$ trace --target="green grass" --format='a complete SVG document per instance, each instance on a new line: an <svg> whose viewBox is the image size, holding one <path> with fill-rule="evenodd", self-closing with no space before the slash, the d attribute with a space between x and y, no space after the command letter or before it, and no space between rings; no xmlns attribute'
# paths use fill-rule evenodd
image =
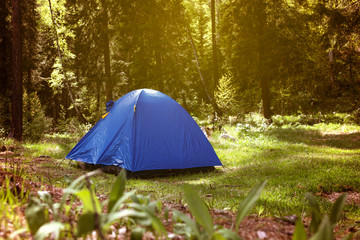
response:
<svg viewBox="0 0 360 240"><path fill-rule="evenodd" d="M128 187L151 195L157 199L161 198L165 200L182 201L181 185L185 183L192 184L208 203L210 207L221 209L228 209L235 210L237 204L254 185L266 179L268 183L258 205L254 212L270 215L304 214L308 208L304 198L306 193L342 191L350 186L356 191L360 191L360 172L355 169L360 169L360 130L359 126L343 125L333 125L319 124L312 126L300 126L296 128L283 127L279 128L272 128L263 132L249 132L245 134L239 134L238 139L235 143L227 140L218 140L218 133L213 136L212 144L224 166L219 168L214 172L199 174L185 175L167 178L160 178L149 180L130 180ZM345 211L349 211L349 217L360 218L360 207L348 205ZM226 128L233 136L237 135L234 127ZM326 201L322 201L326 209L329 205Z"/></svg>
<svg viewBox="0 0 360 240"><path fill-rule="evenodd" d="M27 142L22 145L26 149L25 154L26 157L31 157L48 156L57 159L63 159L67 154L75 145L75 141L80 139L75 139L66 134L56 134L52 135L46 135L44 139L40 142Z"/></svg>
<svg viewBox="0 0 360 240"><path fill-rule="evenodd" d="M285 125L281 127L261 127L247 126L248 129L239 131L235 126L225 126L229 133L237 138L236 142L218 139L219 133L215 133L211 142L216 152L224 166L216 168L214 172L190 174L185 174L176 176L150 179L132 179L128 181L127 190L135 189L138 193L150 194L153 199L161 199L165 201L184 203L182 188L184 183L191 184L207 203L210 208L236 210L238 204L252 187L267 178L268 182L264 191L253 212L262 215L283 216L292 214L305 215L309 213L305 194L308 193L344 191L350 187L355 191L360 192L360 140L360 127L355 125L319 123L312 126L299 125L293 126ZM67 160L61 161L76 143L75 139L71 139L67 136L57 135L48 137L41 143L24 143L25 155L34 157L42 155L51 156L56 164L45 167L60 168L71 178L81 175L84 171L69 164ZM105 174L95 178L96 186L99 191L105 194L109 191L115 176ZM346 216L351 219L360 220L360 207L355 205L346 205L345 210ZM52 179L52 184L62 187L66 185L63 174ZM330 205L326 200L321 200L322 207L327 211Z"/></svg>

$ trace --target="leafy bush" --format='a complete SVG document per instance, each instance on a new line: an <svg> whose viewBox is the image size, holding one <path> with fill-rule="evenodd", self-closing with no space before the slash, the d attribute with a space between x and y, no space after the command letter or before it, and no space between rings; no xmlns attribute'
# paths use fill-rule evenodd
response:
<svg viewBox="0 0 360 240"><path fill-rule="evenodd" d="M24 138L30 140L35 141L39 141L43 136L50 128L52 119L46 117L41 105L40 100L38 97L36 92L29 94L25 91L24 94L24 106L23 106L26 111L24 111L23 123L24 133Z"/></svg>
<svg viewBox="0 0 360 240"><path fill-rule="evenodd" d="M320 207L316 199L312 194L308 193L306 196L311 210L312 215L310 225L310 231L312 235L311 240L333 240L334 238L333 233L333 229L336 223L339 222L342 216L344 206L346 200L347 194L343 194L337 199L333 205L329 214L325 214L321 212ZM307 235L304 226L302 223L301 219L297 221L295 231L293 236L293 240L307 240ZM352 239L353 234L349 234L345 239Z"/></svg>
<svg viewBox="0 0 360 240"><path fill-rule="evenodd" d="M10 104L10 97L5 97L1 95L0 96L0 137L5 137L7 133L8 133L10 129L10 125L11 113L9 108Z"/></svg>
<svg viewBox="0 0 360 240"><path fill-rule="evenodd" d="M224 74L219 80L219 82L216 90L215 91L215 98L216 102L220 108L230 115L236 113L237 110L238 112L239 106L237 99L237 92L238 91L236 87L234 87L232 74L230 75Z"/></svg>
<svg viewBox="0 0 360 240"><path fill-rule="evenodd" d="M272 119L275 126L291 126L308 125L312 125L322 123L345 124L358 124L357 120L356 119L356 114L347 114L341 113L325 114L320 113L316 114L310 114L288 115L284 116L278 115L273 116Z"/></svg>
<svg viewBox="0 0 360 240"><path fill-rule="evenodd" d="M92 124L88 123L84 124L80 123L78 119L75 117L71 118L65 119L64 120L60 120L58 126L58 132L64 133L68 133L77 138L83 137L91 128L92 126Z"/></svg>
<svg viewBox="0 0 360 240"><path fill-rule="evenodd" d="M67 238L86 237L94 231L97 231L97 237L101 239L105 239L105 235L114 223L125 224L131 231L131 239L141 239L144 233L149 230L159 238L167 233L166 229L158 215L163 212L163 215L167 222L168 216L168 208L163 208L160 201L150 201L149 196L137 195L133 192L124 192L126 180L125 171L121 171L115 181L106 201L100 202L95 193L94 185L88 178L100 172L94 171L80 177L71 183L69 187L65 189L62 197L60 203L53 203L51 195L47 192L43 191L39 191L37 197L32 197L26 207L25 213L29 229L35 239L45 239L50 233L56 239ZM205 203L189 185L184 186L185 199L189 207L191 214L195 217L195 221L184 214L173 210L174 227L174 231L179 234L191 239L240 239L237 233L219 226L214 226L212 218ZM240 203L233 230L238 229L240 224L243 219L250 211L259 197L265 185L265 181L255 187L244 200ZM78 198L82 203L80 211L76 212L72 203ZM69 219L78 219L76 224L69 221ZM23 232L24 228L18 231Z"/></svg>
<svg viewBox="0 0 360 240"><path fill-rule="evenodd" d="M273 128L273 124L270 124L267 119L266 119L261 115L257 113L250 113L245 115L244 115L241 121L241 123L238 123L236 128L235 130L239 136L244 135L252 134L262 132L269 130Z"/></svg>
<svg viewBox="0 0 360 240"><path fill-rule="evenodd" d="M149 228L159 235L165 234L165 229L161 222L154 213L159 205L158 202L150 202L147 198L140 195L134 195L134 191L126 193L124 193L126 179L124 170L119 174L114 183L111 191L107 200L101 203L95 194L94 184L90 181L89 177L101 173L98 171L94 171L80 177L71 183L69 187L65 189L62 197L60 203L53 203L51 196L48 192L43 191L39 191L37 197L32 197L26 208L25 213L30 232L32 233L35 239L45 239L50 233L56 239L80 237L89 235L96 230L99 239L105 239L104 235L109 229L111 225L125 219L128 226L134 225L135 222L142 226ZM80 214L71 210L75 199L80 199L82 203ZM65 219L77 219L76 227ZM128 208L124 208L125 204L131 197L134 201L128 204ZM102 210L107 206L107 211ZM66 204L70 199L70 205ZM48 214L52 212L52 217ZM135 231L137 235L140 231Z"/></svg>
<svg viewBox="0 0 360 240"><path fill-rule="evenodd" d="M22 224L21 213L21 206L25 204L28 198L28 192L25 192L23 185L15 185L11 179L13 175L9 175L10 179L7 175L0 184L0 200L2 204L0 204L0 230L3 234L5 231L9 231L13 229L20 229Z"/></svg>
<svg viewBox="0 0 360 240"><path fill-rule="evenodd" d="M236 240L241 239L238 235L236 230L239 228L241 222L248 213L250 212L265 186L266 180L253 188L244 200L240 203L236 217L235 224L233 224L232 231L221 226L213 225L213 220L205 203L189 185L184 186L185 199L189 207L191 213L194 217L195 221L190 218L186 215L177 211L173 211L173 218L175 223L174 228L176 233L183 235L188 239L227 239L232 239Z"/></svg>
<svg viewBox="0 0 360 240"><path fill-rule="evenodd" d="M133 192L125 192L126 177L124 170L118 175L106 200L101 202L96 195L94 185L89 178L101 172L95 171L86 174L73 181L65 190L59 203L53 203L51 196L48 192L39 191L37 197L32 197L26 208L25 213L29 229L35 239L45 239L50 233L54 239L85 237L86 238L96 230L98 239L105 239L107 234L114 224L119 224L127 227L130 231L131 239L142 239L145 232L151 231L157 239L166 237L167 231L162 222L168 222L169 210L159 201L151 201L149 196L138 195ZM205 202L199 196L190 185L183 185L184 197L193 218L176 210L172 210L172 228L175 233L189 239L240 239L237 232L244 217L250 212L265 186L266 180L253 188L239 205L235 220L230 230L220 226L214 225L212 217ZM335 225L341 218L346 198L345 194L339 197L333 205L331 211L328 215L321 212L320 207L314 196L308 193L307 197L312 214L310 229L312 235L311 239L333 239L333 229ZM293 240L307 240L307 233L301 219L296 224ZM83 203L78 207L73 204L78 199ZM23 233L26 229L21 229L12 235L14 236L18 233ZM348 235L347 239L351 239L352 235Z"/></svg>

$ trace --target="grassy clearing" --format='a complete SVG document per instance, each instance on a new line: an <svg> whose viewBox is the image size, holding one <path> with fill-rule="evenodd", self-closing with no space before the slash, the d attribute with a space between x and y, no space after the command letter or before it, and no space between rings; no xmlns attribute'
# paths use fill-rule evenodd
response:
<svg viewBox="0 0 360 240"><path fill-rule="evenodd" d="M187 174L164 178L143 179L132 179L128 181L127 190L135 189L138 193L150 194L153 199L183 203L182 184L187 183L193 185L202 198L206 201L210 208L235 210L239 202L254 185L266 179L268 183L254 211L258 215L286 216L291 214L306 215L308 210L305 194L310 193L355 191L360 192L360 160L360 127L355 125L321 123L312 126L302 125L293 126L287 125L276 127L255 127L250 125L226 126L229 134L237 137L236 142L218 138L220 133L214 133L211 142L224 166L218 168L213 172L207 173ZM41 143L30 143L24 144L26 156L33 157L44 155L54 157L54 164L48 167L44 173L51 171L58 172L53 178L43 177L44 181L50 180L55 186L64 187L69 180L81 175L84 171L69 164L67 160L62 160L74 145L77 140L61 135L49 136ZM108 193L115 177L109 174L105 174L95 178L97 190L104 193ZM349 219L360 220L360 206L348 204L345 208L345 214ZM322 206L326 211L330 205L326 200L322 200Z"/></svg>
<svg viewBox="0 0 360 240"><path fill-rule="evenodd" d="M307 192L317 193L322 192L345 191L350 185L355 191L360 191L360 172L355 170L360 168L359 156L360 152L360 128L356 126L332 125L319 124L314 126L300 126L296 128L283 127L275 128L262 132L237 133L234 127L226 129L233 135L238 135L238 139L235 143L231 141L218 140L218 133L213 136L214 140L211 141L224 166L211 173L179 176L168 178L162 178L150 180L129 180L129 186L145 193L152 194L154 198L161 198L174 201L182 201L181 185L185 183L193 184L207 202L210 207L221 209L229 209L234 210L237 204L254 185L266 179L268 180L267 186L255 211L259 214L273 215L305 214L307 207L304 197ZM359 216L360 212L358 206L347 206L347 210L352 217ZM330 205L323 200L324 208Z"/></svg>

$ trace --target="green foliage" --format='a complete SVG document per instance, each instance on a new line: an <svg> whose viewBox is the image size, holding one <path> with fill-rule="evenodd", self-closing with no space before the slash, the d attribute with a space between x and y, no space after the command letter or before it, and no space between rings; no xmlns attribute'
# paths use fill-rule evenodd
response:
<svg viewBox="0 0 360 240"><path fill-rule="evenodd" d="M203 202L197 194L190 186L186 185L184 187L185 199L189 206L190 211L195 218L204 229L207 233L208 238L212 237L214 232L212 218L205 203Z"/></svg>
<svg viewBox="0 0 360 240"><path fill-rule="evenodd" d="M31 233L34 234L38 231L38 229L48 221L48 216L46 216L45 210L44 206L39 199L35 198L31 198L31 199L27 206L25 213L26 219Z"/></svg>
<svg viewBox="0 0 360 240"><path fill-rule="evenodd" d="M217 88L215 92L215 98L216 102L220 108L230 115L232 115L235 113L239 111L239 107L237 99L237 94L238 90L237 89L234 85L234 81L232 75L228 75L224 74L219 80L219 82Z"/></svg>
<svg viewBox="0 0 360 240"><path fill-rule="evenodd" d="M161 222L154 213L157 202L150 202L148 198L140 195L134 196L134 192L124 193L124 188L126 180L124 170L119 174L109 195L109 201L100 203L95 193L94 186L88 178L99 173L99 171L94 171L80 177L71 183L69 187L65 189L62 197L60 203L53 203L50 195L46 192L38 192L38 198L33 198L28 204L26 208L26 218L29 225L30 232L33 234L35 239L45 239L50 233L55 235L55 239L66 237L70 232L72 236L86 236L96 230L99 236L103 236L107 231L111 225L120 220L130 218L142 225L149 227L160 235L165 234L165 229ZM72 205L74 199L71 196L79 198L82 203L82 211L80 216L72 216L78 218L76 233L72 228L68 222L62 222L65 215L69 217L74 214L66 203L70 196ZM127 206L130 208L124 209L124 203L133 196L134 201ZM109 206L107 212L101 211L105 205ZM52 212L52 219L50 222L49 213ZM84 184L88 186L85 189Z"/></svg>
<svg viewBox="0 0 360 240"><path fill-rule="evenodd" d="M335 113L335 112L331 114L324 114L320 113L316 114L309 114L287 115L283 116L279 115L272 116L273 124L278 127L285 126L292 126L309 125L313 125L321 123L334 124L357 124L357 121L355 115L343 113Z"/></svg>
<svg viewBox="0 0 360 240"><path fill-rule="evenodd" d="M325 216L325 214L321 213L320 207L316 199L313 195L307 193L306 197L309 203L310 208L312 213L312 217L310 225L311 232L316 235L316 233L321 232L325 232L321 234L326 234L326 231L331 231L331 235L332 233L332 229L333 227L341 218L347 195L348 194L342 194L336 201L333 205L330 213L329 216Z"/></svg>
<svg viewBox="0 0 360 240"><path fill-rule="evenodd" d="M99 173L97 170L86 174L73 181L64 191L60 203L53 203L51 195L47 192L43 191L38 191L38 197L32 197L27 205L25 212L29 229L35 239L45 239L50 233L55 239L59 239L69 236L85 237L97 230L98 237L103 238L108 231L111 225L117 222L125 223L131 230L131 236L135 239L141 239L144 233L149 230L156 234L156 236L160 237L165 235L167 231L158 215L162 212L162 203L159 201L150 201L150 197L139 194L137 195L132 192L124 192L126 180L125 171L122 171L117 177L109 194L109 199L101 203L95 193L94 186L89 178ZM173 209L174 229L175 232L191 239L240 239L237 233L222 227L213 225L213 220L205 203L189 185L184 186L185 199L187 202L191 213L194 217L196 222L184 214ZM244 199L240 205L237 217L236 230L243 217L249 212L260 195L265 183L263 182L250 191L249 195ZM69 211L74 200L74 197L79 198L83 204L79 207L82 209L81 213ZM66 219L77 219L77 229L73 229L71 222L67 222ZM164 210L164 218L167 219L168 210ZM68 203L69 196L71 200L69 206ZM105 206L107 206L107 211L103 211Z"/></svg>
<svg viewBox="0 0 360 240"><path fill-rule="evenodd" d="M141 88L153 88L161 91L180 101L186 109L202 118L212 115L212 108L201 103L208 100L201 82L192 47L187 36L192 35L198 54L197 61L209 93L228 114L234 115L260 110L262 99L261 79L270 84L272 110L274 114L295 114L301 111L305 116L301 121L314 124L319 122L316 113L344 112L349 115L346 121L359 123L359 63L357 14L360 8L360 3L347 0L340 2L278 1L274 2L268 0L241 2L237 1L217 1L215 8L215 27L219 72L222 76L217 87L212 75L214 62L212 49L211 12L206 0L143 1L139 0L130 1L67 1L63 0L53 1L54 24L51 19L48 0L31 0L23 4L24 20L24 70L24 88L29 93L37 92L43 113L39 114L33 127L29 117L24 123L26 134L35 140L39 139L44 117L52 118L56 124L62 120L78 116L73 106L78 107L91 123L95 123L103 112L107 91L112 90L114 101L131 90ZM4 53L0 61L1 74L0 123L1 135L6 135L10 130L11 77L10 64L11 52L3 49L10 49L10 31L11 7L4 3L1 15L1 47ZM54 39L56 30L65 66L60 66ZM68 89L64 87L63 69L67 75L69 88L74 94L75 101L70 101ZM110 53L107 58L104 50L108 48ZM109 71L105 71L105 61L109 66ZM24 108L25 115L32 115L27 113L30 109Z"/></svg>
<svg viewBox="0 0 360 240"><path fill-rule="evenodd" d="M89 123L85 124L80 123L78 119L74 117L70 118L67 118L63 120L60 120L58 126L58 132L62 133L71 134L71 136L72 136L79 139L80 138L84 136L91 128L92 126L93 125Z"/></svg>
<svg viewBox="0 0 360 240"><path fill-rule="evenodd" d="M36 91L30 94L25 91L23 96L24 104L23 108L27 110L24 113L23 119L24 135L25 139L33 141L39 141L50 128L52 124L50 118L46 117L40 101Z"/></svg>
<svg viewBox="0 0 360 240"><path fill-rule="evenodd" d="M240 225L241 222L248 213L249 215L249 213L254 206L264 188L267 181L263 181L265 182L260 183L253 188L242 202L240 203L236 217L235 229L238 229Z"/></svg>
<svg viewBox="0 0 360 240"><path fill-rule="evenodd" d="M185 199L187 203L191 213L195 217L196 222L184 214L177 211L173 211L173 218L176 223L174 227L178 234L184 234L189 239L241 239L237 234L237 232L234 232L220 226L213 226L213 220L205 203L198 195L190 185L186 185L182 188L184 189ZM259 197L266 183L266 180L253 188L244 200L240 203L236 218L235 230L238 229L240 224L243 219L250 211Z"/></svg>
<svg viewBox="0 0 360 240"><path fill-rule="evenodd" d="M267 131L273 129L273 124L269 124L268 120L266 119L261 115L257 113L250 113L242 116L242 118L238 124L237 123L235 131L240 138L243 135L252 135Z"/></svg>
<svg viewBox="0 0 360 240"><path fill-rule="evenodd" d="M310 230L312 234L311 240L330 240L334 239L333 233L333 229L336 223L338 223L341 219L347 195L346 193L341 195L335 202L332 206L331 210L329 215L326 215L321 212L319 204L316 199L312 194L308 193L306 197L308 201L312 214L310 226ZM296 226L294 234L292 240L300 240L307 239L307 235L301 220L297 220ZM352 234L349 234L345 239L352 239Z"/></svg>
<svg viewBox="0 0 360 240"><path fill-rule="evenodd" d="M17 230L22 228L22 222L21 218L22 214L21 211L21 207L27 202L29 193L24 191L23 185L21 184L17 187L10 179L9 177L5 175L1 182L0 189L0 202L3 204L0 204L0 226L2 226L4 230L16 229ZM22 233L20 229L18 233Z"/></svg>
<svg viewBox="0 0 360 240"><path fill-rule="evenodd" d="M295 229L292 240L306 240L307 238L307 234L304 226L301 220L297 220L296 222Z"/></svg>
<svg viewBox="0 0 360 240"><path fill-rule="evenodd" d="M120 199L123 194L125 189L126 177L126 173L125 171L121 171L118 177L115 181L113 185L112 189L109 195L108 211L111 212L116 203L118 199Z"/></svg>
<svg viewBox="0 0 360 240"><path fill-rule="evenodd" d="M9 127L10 117L10 112L9 107L10 103L9 102L9 98L5 98L4 96L0 95L0 138L5 137L7 132L9 131L10 125Z"/></svg>

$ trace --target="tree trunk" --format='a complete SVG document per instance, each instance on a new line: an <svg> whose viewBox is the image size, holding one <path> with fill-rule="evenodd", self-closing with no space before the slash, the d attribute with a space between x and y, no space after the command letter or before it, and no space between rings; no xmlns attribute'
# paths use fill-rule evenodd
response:
<svg viewBox="0 0 360 240"><path fill-rule="evenodd" d="M331 49L329 52L329 68L330 82L333 89L334 90L336 90L336 85L335 68L335 55L334 50Z"/></svg>
<svg viewBox="0 0 360 240"><path fill-rule="evenodd" d="M103 39L102 37L103 43L104 58L105 78L105 83L106 101L112 100L113 96L112 95L112 90L113 86L111 78L110 54L110 48L109 44L111 43L109 41L108 24L109 21L108 12L107 0L102 0L102 7L104 24L103 25L104 29L103 30Z"/></svg>
<svg viewBox="0 0 360 240"><path fill-rule="evenodd" d="M217 50L216 35L216 31L215 12L215 0L211 0L211 17L212 35L212 44L213 62L213 76L214 90L215 90L218 84L219 77L218 72L218 61Z"/></svg>
<svg viewBox="0 0 360 240"><path fill-rule="evenodd" d="M10 136L19 141L23 140L22 139L22 128L23 112L22 107L23 103L22 94L23 96L22 75L22 43L21 20L21 13L20 0L12 0L12 109L11 114L12 118Z"/></svg>
<svg viewBox="0 0 360 240"><path fill-rule="evenodd" d="M100 103L101 87L101 82L97 80L96 83L96 90L95 88L96 94L96 111L99 112L100 110Z"/></svg>
<svg viewBox="0 0 360 240"><path fill-rule="evenodd" d="M163 69L162 68L162 60L161 55L159 49L155 49L156 67L156 71L157 71L156 75L157 77L156 82L156 86L160 92L163 92L164 90L163 74L162 73ZM160 46L155 46L158 47Z"/></svg>
<svg viewBox="0 0 360 240"><path fill-rule="evenodd" d="M271 115L272 117L271 108L270 84L270 79L268 74L266 72L266 57L269 57L266 53L265 38L265 34L264 29L266 26L266 17L265 4L262 0L258 2L259 13L258 18L259 22L258 37L258 73L262 94L261 93L262 99L262 108L264 117L271 122Z"/></svg>
<svg viewBox="0 0 360 240"><path fill-rule="evenodd" d="M10 44L10 40L8 38L8 32L7 23L6 19L8 15L8 10L6 7L5 1L3 0L1 1L0 2L0 30L1 28L0 35L0 53L1 51L0 58L0 96L5 96L6 94L6 90L8 89L9 85L9 81L8 76L9 78L8 69L9 65L8 60L9 53L7 50Z"/></svg>
<svg viewBox="0 0 360 240"><path fill-rule="evenodd" d="M60 64L62 68L62 70L61 68L64 78L64 83L69 95L71 101L74 106L75 111L79 119L82 123L86 123L87 121L83 115L82 114L80 110L76 105L74 96L71 90L71 88L67 78L66 72L64 69L63 61L62 60L62 56L59 43L59 39L56 27L53 13L52 9L51 0L48 0L50 13L54 31L58 55L59 56Z"/></svg>
<svg viewBox="0 0 360 240"><path fill-rule="evenodd" d="M223 113L222 112L219 108L215 101L211 96L209 93L207 86L206 86L204 78L203 78L199 63L198 56L195 44L193 40L189 26L186 25L186 30L188 34L189 39L193 50L194 55L197 68L202 85L207 97L209 101L212 105L216 113L220 116L222 116Z"/></svg>

